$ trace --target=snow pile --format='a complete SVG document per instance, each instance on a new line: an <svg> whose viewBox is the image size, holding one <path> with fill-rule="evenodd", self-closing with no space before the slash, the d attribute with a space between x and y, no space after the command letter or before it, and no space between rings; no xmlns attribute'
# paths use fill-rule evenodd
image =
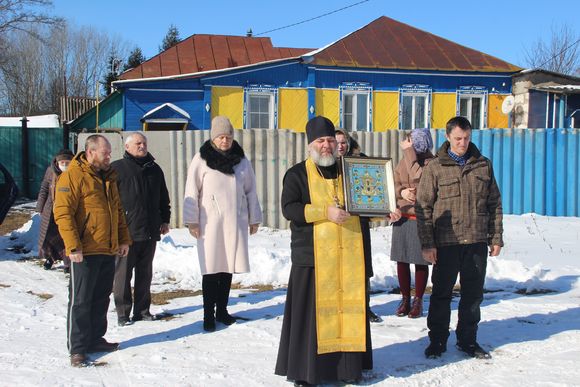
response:
<svg viewBox="0 0 580 387"><path fill-rule="evenodd" d="M564 218L544 217L533 214L520 216L505 216L505 247L499 257L489 257L485 289L492 291L504 290L530 293L550 290L564 291L575 285L557 279L580 265L580 222L578 218ZM234 276L234 281L245 287L271 285L275 288L286 287L291 265L290 231L260 227L258 234L249 237L251 272ZM153 283L165 290L174 289L201 289L201 277L197 256L196 240L184 228L171 230L158 244L155 258ZM374 291L390 291L398 287L396 264L390 260L391 238L391 227L375 227L371 230L374 276L371 280L371 286ZM26 256L38 256L37 242L41 216L35 213L31 220L20 229L0 238L0 247L5 259L17 259L22 257L21 251L27 251ZM556 271L546 267L558 267Z"/></svg>
<svg viewBox="0 0 580 387"><path fill-rule="evenodd" d="M22 251L28 256L38 256L38 238L40 227L41 219L39 214L35 214L30 221L26 222L20 229L13 231L6 236L0 237L0 250L4 259L17 259L22 257Z"/></svg>
<svg viewBox="0 0 580 387"><path fill-rule="evenodd" d="M57 114L49 114L49 115L27 116L26 119L28 120L27 125L28 128L60 128L59 118ZM21 127L23 117L0 117L0 127Z"/></svg>

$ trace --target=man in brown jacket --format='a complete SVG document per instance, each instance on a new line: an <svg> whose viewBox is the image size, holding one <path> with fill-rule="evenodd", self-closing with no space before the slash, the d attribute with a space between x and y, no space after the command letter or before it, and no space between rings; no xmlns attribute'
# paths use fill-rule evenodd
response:
<svg viewBox="0 0 580 387"><path fill-rule="evenodd" d="M67 171L61 175L57 183L54 210L54 216L65 245L66 253L70 258L71 262L67 324L67 334L71 365L77 367L87 365L86 353L97 352L110 352L118 349L118 343L109 343L103 337L107 329L107 313L115 269L115 256L127 256L129 243L131 243L116 183L116 173L110 169L111 146L107 139L100 135L90 135L85 142L85 150L74 157Z"/></svg>
<svg viewBox="0 0 580 387"><path fill-rule="evenodd" d="M445 351L449 334L451 292L460 274L461 296L458 311L459 317L456 332L458 349L472 357L488 359L491 355L480 347L476 339L486 271L488 245L490 256L498 256L503 245L502 209L500 193L495 179L491 162L481 154L477 147L470 142L471 134L471 123L465 117L453 117L446 125L446 141L437 152L437 157L426 166L418 187L415 207L423 258L434 265L432 277L433 286L427 322L429 330L430 344L425 351L426 358L438 358Z"/></svg>

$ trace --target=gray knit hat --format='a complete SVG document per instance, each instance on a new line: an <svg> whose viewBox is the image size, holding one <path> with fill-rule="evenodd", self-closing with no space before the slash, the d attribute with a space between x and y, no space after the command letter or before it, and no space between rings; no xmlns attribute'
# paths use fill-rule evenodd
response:
<svg viewBox="0 0 580 387"><path fill-rule="evenodd" d="M211 140L213 140L218 137L222 135L228 135L233 136L233 127L229 119L225 116L217 116L212 119L211 126L210 134Z"/></svg>

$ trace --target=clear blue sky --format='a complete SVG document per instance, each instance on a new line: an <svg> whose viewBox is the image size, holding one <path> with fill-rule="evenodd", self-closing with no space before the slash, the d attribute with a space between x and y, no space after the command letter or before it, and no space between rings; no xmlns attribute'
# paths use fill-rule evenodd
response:
<svg viewBox="0 0 580 387"><path fill-rule="evenodd" d="M458 0L401 0L371 0L362 4L307 23L267 34L275 46L310 48L319 48L334 41L384 15L520 66L525 67L525 48L541 37L547 40L551 34L551 26L555 23L566 23L578 32L579 0L542 1L538 0L486 0L480 1ZM360 0L309 1L301 0L280 1L276 0L210 0L206 1L190 0L167 0L163 1L143 0L54 0L54 7L51 12L79 25L91 25L125 41L132 47L138 45L148 59L157 54L158 48L170 25L174 24L179 30L182 39L194 34L245 35L247 29L251 27L255 34L311 18L360 1Z"/></svg>

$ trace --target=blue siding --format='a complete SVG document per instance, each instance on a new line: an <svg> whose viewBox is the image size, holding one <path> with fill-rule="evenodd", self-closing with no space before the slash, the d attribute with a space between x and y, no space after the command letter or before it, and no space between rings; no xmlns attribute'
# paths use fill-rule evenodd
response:
<svg viewBox="0 0 580 387"><path fill-rule="evenodd" d="M526 187L535 187L535 180L536 172L533 167L534 165L534 157L536 153L534 149L535 142L534 136L535 132L530 135L525 137L519 142L523 142L523 166L532 166L529 168L523 168L523 191L521 196L522 198L522 212L525 213L533 212L534 204L534 197L536 193L535 190L530 189L526 189Z"/></svg>
<svg viewBox="0 0 580 387"><path fill-rule="evenodd" d="M307 66L296 62L284 62L282 63L275 63L246 69L232 70L228 72L216 75L209 75L203 78L203 84L208 84L222 86L245 86L251 84L266 84L278 87L307 87L308 71Z"/></svg>
<svg viewBox="0 0 580 387"><path fill-rule="evenodd" d="M460 72L454 73L449 72L425 71L373 70L358 69L317 67L297 62L283 62L221 72L214 75L210 74L194 79L174 79L154 81L136 82L128 84L119 84L119 88L188 89L203 90L203 85L234 86L244 86L250 84L267 84L276 86L295 87L338 88L343 82L366 82L371 84L375 90L389 90L398 91L401 85L408 84L427 84L435 91L442 92L455 92L459 86L484 86L491 92L510 93L512 83L510 74L497 73L493 74ZM313 70L309 77L309 68Z"/></svg>
<svg viewBox="0 0 580 387"><path fill-rule="evenodd" d="M555 163L557 150L556 143L556 132L552 130L545 130L546 136L546 152L545 156L546 162L546 214L555 214L556 210L555 206L556 200L555 198L556 194L556 161Z"/></svg>
<svg viewBox="0 0 580 387"><path fill-rule="evenodd" d="M170 107L166 105L166 106L158 110L147 116L147 119L186 119L187 117Z"/></svg>
<svg viewBox="0 0 580 387"><path fill-rule="evenodd" d="M166 102L171 102L188 112L191 116L190 129L200 129L209 127L210 115L205 109L206 104L211 104L211 86L245 86L253 84L271 85L273 87L296 87L309 89L309 104L314 106L314 88L338 88L343 82L369 82L374 90L389 90L398 91L403 84L428 84L434 92L454 92L461 86L483 86L490 92L509 93L511 89L511 79L509 74L496 74L491 76L481 73L444 73L433 71L388 71L318 67L292 60L245 68L219 72L195 78L168 79L152 81L140 81L118 84L119 88L124 89L125 130L136 130L141 128L140 120L146 112Z"/></svg>
<svg viewBox="0 0 580 387"><path fill-rule="evenodd" d="M120 89L159 89L169 89L190 90L195 89L200 91L202 87L199 78L189 79L182 78L180 79L169 79L157 80L141 81L137 80L127 83L115 84Z"/></svg>
<svg viewBox="0 0 580 387"><path fill-rule="evenodd" d="M534 150L535 156L533 159L534 164L533 169L535 172L535 178L534 182L538 188L535 191L533 207L535 209L540 213L546 213L546 194L547 190L546 186L547 178L546 159L547 151L547 137L541 132L535 131L530 135L533 135L534 143Z"/></svg>
<svg viewBox="0 0 580 387"><path fill-rule="evenodd" d="M198 129L203 128L203 92L191 91L170 91L166 90L160 91L156 91L128 89L124 91L125 119L125 130L140 130L142 127L141 118L149 111L164 103L169 102L179 107L189 113L191 117L191 121L189 127L191 129Z"/></svg>
<svg viewBox="0 0 580 387"><path fill-rule="evenodd" d="M210 125L210 114L205 108L206 103L211 105L211 86L245 86L251 84L268 84L277 87L306 87L307 67L296 62L284 62L254 67L249 69L239 69L195 79L170 79L155 81L141 81L118 84L119 88L124 89L125 130L138 130L142 128L141 119L145 113L164 103L170 102L185 110L191 117L190 129L207 129Z"/></svg>
<svg viewBox="0 0 580 387"><path fill-rule="evenodd" d="M504 213L509 214L535 213L552 216L580 216L580 129L485 129L483 130L473 130L472 141L493 164L495 176L501 192ZM437 148L445 141L445 130L437 130L435 136Z"/></svg>
<svg viewBox="0 0 580 387"><path fill-rule="evenodd" d="M580 204L578 186L579 188L580 173L580 169L578 169L579 163L579 158L580 142L579 137L580 133L572 134L572 131L565 139L567 147L566 172L567 170L566 179L566 195L565 212L579 214L580 212L579 208Z"/></svg>
<svg viewBox="0 0 580 387"><path fill-rule="evenodd" d="M471 74L465 73L449 73L417 71L418 72L406 71L384 71L362 70L355 71L346 69L342 71L318 68L316 72L316 88L337 88L342 82L367 82L371 84L374 90L381 90L398 91L400 87L405 84L422 84L429 85L434 92L455 92L461 86L482 86L487 88L491 92L494 88L494 92L505 93L511 92L511 86L512 82L510 74L496 74L493 76L488 76L476 73Z"/></svg>
<svg viewBox="0 0 580 387"><path fill-rule="evenodd" d="M501 165L501 169L496 169L495 161L493 164L494 166L494 171L498 185L502 188L502 199L503 209L505 213L512 213L513 205L512 196L513 198L513 186L514 186L510 160L513 160L514 150L514 143L508 136L503 137L501 157L504 162Z"/></svg>

